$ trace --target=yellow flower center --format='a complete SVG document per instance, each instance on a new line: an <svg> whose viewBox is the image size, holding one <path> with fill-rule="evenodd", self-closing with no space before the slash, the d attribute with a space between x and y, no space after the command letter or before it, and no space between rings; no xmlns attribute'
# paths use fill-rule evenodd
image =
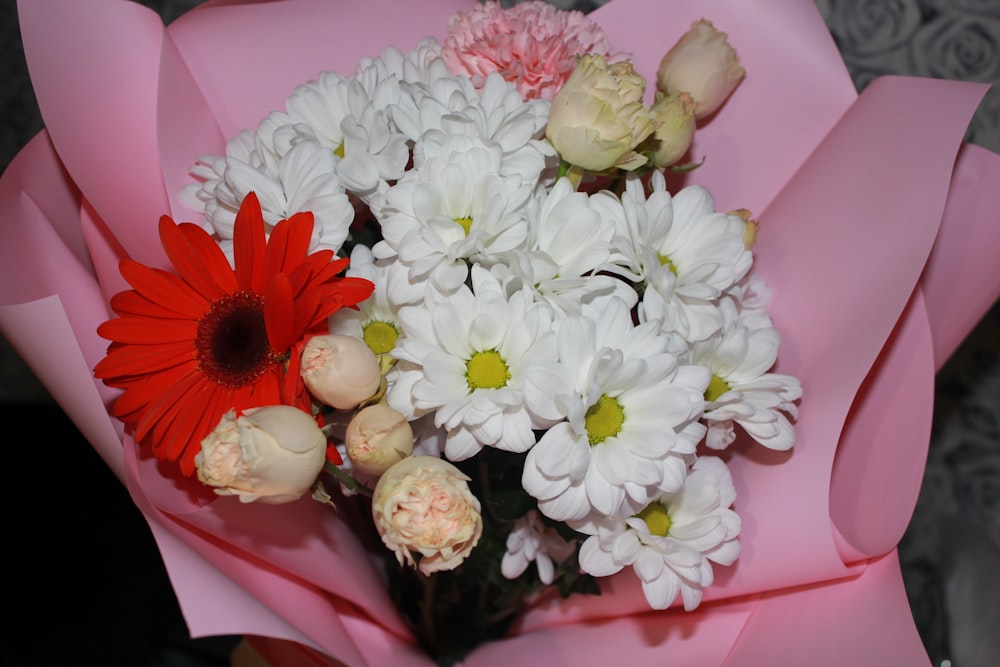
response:
<svg viewBox="0 0 1000 667"><path fill-rule="evenodd" d="M678 274L677 268L668 256L657 253L657 256L661 264L668 267L670 271L676 275Z"/></svg>
<svg viewBox="0 0 1000 667"><path fill-rule="evenodd" d="M399 334L397 329L393 324L381 321L373 321L363 327L363 340L376 355L388 354L394 347Z"/></svg>
<svg viewBox="0 0 1000 667"><path fill-rule="evenodd" d="M341 158L343 158L345 154L345 150L343 142L334 149L335 156L336 155Z"/></svg>
<svg viewBox="0 0 1000 667"><path fill-rule="evenodd" d="M593 446L600 444L607 438L615 436L621 431L625 418L624 411L617 399L603 394L595 404L588 409L585 415L585 426L588 436L589 443Z"/></svg>
<svg viewBox="0 0 1000 667"><path fill-rule="evenodd" d="M641 511L636 517L642 519L646 524L651 534L663 537L668 535L671 524L671 519L666 507L662 504L658 502L653 502Z"/></svg>
<svg viewBox="0 0 1000 667"><path fill-rule="evenodd" d="M454 221L462 227L466 236L469 234L473 220L473 217L464 217L460 218L454 218Z"/></svg>
<svg viewBox="0 0 1000 667"><path fill-rule="evenodd" d="M469 388L474 390L479 388L494 389L505 387L511 376L507 365L497 350L488 350L475 353L468 361L466 377Z"/></svg>
<svg viewBox="0 0 1000 667"><path fill-rule="evenodd" d="M708 402L712 402L716 400L722 395L731 389L727 382L718 376L713 374L708 387L705 392L705 398Z"/></svg>

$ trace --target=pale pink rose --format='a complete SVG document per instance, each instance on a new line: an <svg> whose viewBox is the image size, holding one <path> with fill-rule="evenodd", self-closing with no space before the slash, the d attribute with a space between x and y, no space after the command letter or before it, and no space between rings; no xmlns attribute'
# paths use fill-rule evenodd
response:
<svg viewBox="0 0 1000 667"><path fill-rule="evenodd" d="M234 409L225 413L217 426L201 443L202 450L194 457L198 479L220 495L235 495L244 503L256 501L275 504L290 502L310 491L324 465L326 458L327 440L314 417L296 407L284 405L276 405L247 410L238 417Z"/></svg>
<svg viewBox="0 0 1000 667"><path fill-rule="evenodd" d="M467 483L470 479L452 464L438 457L424 456L410 456L395 464L383 473L373 492L372 511L374 522L383 542L396 556L400 564L416 565L423 574L453 569L460 565L480 540L483 527L479 501L471 492ZM413 555L420 554L419 562Z"/></svg>
<svg viewBox="0 0 1000 667"><path fill-rule="evenodd" d="M561 10L541 0L530 0L505 9L496 2L488 2L472 10L455 14L449 21L449 34L440 53L453 74L467 74L477 87L481 87L490 73L498 72L508 81L513 82L524 99L551 99L568 78L573 70L578 56L593 52L610 58L610 45L601 28L581 12Z"/></svg>
<svg viewBox="0 0 1000 667"><path fill-rule="evenodd" d="M367 475L378 477L392 465L410 455L413 450L413 429L403 414L383 403L377 403L365 407L353 416L346 427L345 438L345 448L347 456L355 469Z"/></svg>
<svg viewBox="0 0 1000 667"><path fill-rule="evenodd" d="M680 93L676 95L659 95L653 105L652 110L658 124L653 136L655 143L652 160L655 167L662 168L673 165L682 158L691 145L696 127L695 116L695 103L688 93Z"/></svg>
<svg viewBox="0 0 1000 667"><path fill-rule="evenodd" d="M655 131L656 121L651 110L643 101L646 88L646 80L636 72L632 64L626 61L610 63L600 55L585 55L579 61L570 78L552 101L545 136L567 163L594 172L600 172L613 168L633 170L645 164L648 158L636 152L635 148Z"/></svg>
<svg viewBox="0 0 1000 667"><path fill-rule="evenodd" d="M696 102L695 118L702 118L711 114L719 108L746 75L734 48L728 43L727 34L716 29L710 21L701 19L692 24L691 29L665 54L658 68L657 79L658 89L666 95L688 92Z"/></svg>
<svg viewBox="0 0 1000 667"><path fill-rule="evenodd" d="M313 336L304 347L301 356L300 374L306 386L315 399L336 409L353 409L376 393L381 385L381 367L376 356L364 341L356 337L342 334Z"/></svg>

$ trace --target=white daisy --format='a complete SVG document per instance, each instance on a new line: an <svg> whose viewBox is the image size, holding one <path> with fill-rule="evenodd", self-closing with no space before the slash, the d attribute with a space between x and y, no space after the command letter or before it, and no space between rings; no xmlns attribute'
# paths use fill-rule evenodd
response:
<svg viewBox="0 0 1000 667"><path fill-rule="evenodd" d="M354 215L354 208L333 169L337 159L332 152L311 141L302 141L294 146L276 162L276 168L272 169L258 159L259 152L252 152L247 161L233 156L224 158L225 165L205 205L206 221L220 238L224 249L231 248L236 213L247 194L255 192L260 202L265 223L269 229L280 221L300 212L313 212L314 224L310 252L322 249L338 251L346 238Z"/></svg>
<svg viewBox="0 0 1000 667"><path fill-rule="evenodd" d="M711 194L701 186L688 186L671 198L661 172L654 172L650 178L651 192L646 197L641 181L633 174L628 174L626 188L621 199L625 216L619 220L620 234L616 249L620 256L616 266L607 267L632 281L644 283L645 289L639 311L642 320L658 321L665 332L678 334L688 341L705 339L721 327L721 317L716 306L718 298L748 272L752 264L752 254L744 245L745 222L739 215L716 212Z"/></svg>
<svg viewBox="0 0 1000 667"><path fill-rule="evenodd" d="M450 71L441 56L441 44L431 37L424 37L415 48L405 54L393 46L387 46L377 58L362 58L359 66L359 70L373 64L386 74L393 76L401 82L429 84L435 80L452 76Z"/></svg>
<svg viewBox="0 0 1000 667"><path fill-rule="evenodd" d="M663 494L634 516L605 522L581 546L579 557L581 569L596 577L610 576L630 565L641 580L644 593L651 608L666 609L680 592L685 610L690 611L699 606L704 589L715 581L711 562L730 566L739 555L740 548L737 539L741 526L740 518L730 508L735 499L735 490L728 467L717 457L702 457L696 461L686 479L683 489L676 493Z"/></svg>
<svg viewBox="0 0 1000 667"><path fill-rule="evenodd" d="M539 360L555 359L555 338L551 310L544 303L533 303L528 292L517 293L507 300L495 279L484 268L472 266L472 290L464 285L448 297L425 302L422 307L403 307L398 313L403 332L392 355L400 360L387 377L389 384L387 398L390 406L413 418L433 411L435 424L448 430L444 456L453 461L468 459L486 446L517 452L524 452L536 442L533 429L548 426L532 414L525 403L522 388L524 376Z"/></svg>
<svg viewBox="0 0 1000 667"><path fill-rule="evenodd" d="M703 393L711 375L704 367L679 365L676 356L667 352L668 340L650 323L634 326L626 303L614 298L603 311L565 318L558 330L559 363L540 364L530 371L524 390L531 408L545 418L566 418L548 429L526 456L522 478L523 489L538 500L539 511L551 518L580 524L599 516L625 516L635 513L662 491L676 491L682 486L687 464L706 428L698 422L704 403Z"/></svg>
<svg viewBox="0 0 1000 667"><path fill-rule="evenodd" d="M330 332L352 335L363 340L379 356L389 354L395 345L400 333L400 326L398 322L398 312L401 307L418 305L422 302L423 288L410 282L406 267L395 260L376 261L368 247L358 244L352 251L346 276L365 278L375 285L372 296L358 304L357 309L341 308L327 319Z"/></svg>
<svg viewBox="0 0 1000 667"><path fill-rule="evenodd" d="M456 136L448 140L441 153L409 172L386 193L386 204L379 215L383 239L373 247L373 254L380 259L397 256L408 267L411 281L429 281L442 292L451 293L463 285L468 275L467 260L481 253L503 252L520 246L527 235L527 223L521 212L527 200L517 175L504 177L499 174L501 151L497 144L472 137Z"/></svg>
<svg viewBox="0 0 1000 667"><path fill-rule="evenodd" d="M524 101L513 84L504 80L497 72L487 78L483 89L478 91L467 76L459 75L403 86L407 93L391 111L393 119L402 132L415 142L414 163L418 165L436 152L436 148L453 135L474 136L498 144L502 152L502 175L517 174L526 188L533 188L547 168L557 168L558 162L554 149L541 136L547 121L549 104L547 100Z"/></svg>
<svg viewBox="0 0 1000 667"><path fill-rule="evenodd" d="M602 195L592 197L583 192L575 191L568 178L558 180L545 197L531 203L527 217L531 222L525 248L491 256L483 261L498 276L508 290L531 289L536 293L536 298L546 300L561 314L579 314L582 305L616 297L623 299L631 308L637 301L637 295L628 283L613 276L595 274L596 270L611 259L610 245L614 235L614 226L598 207L591 206L591 202L600 199L618 201L613 197Z"/></svg>
<svg viewBox="0 0 1000 667"><path fill-rule="evenodd" d="M707 392L704 419L708 427L706 446L715 449L725 449L735 440L735 423L755 440L770 449L786 450L794 446L795 432L789 420L797 418L797 405L793 402L802 396L802 388L798 379L790 375L769 373L776 360L781 337L766 315L755 311L745 316L739 316L734 302L726 299L719 304L725 316L725 327L708 339L692 345L691 361L705 366L713 373Z"/></svg>
<svg viewBox="0 0 1000 667"><path fill-rule="evenodd" d="M347 77L335 72L324 72L315 80L297 87L286 102L289 121L295 129L343 158L336 165L338 175L348 189L366 202L384 191L390 181L394 181L402 176L410 156L406 137L392 123L387 108L400 103L401 93L399 81L376 63L369 62L359 67L353 76Z"/></svg>
<svg viewBox="0 0 1000 667"><path fill-rule="evenodd" d="M536 511L532 510L516 521L506 540L506 551L501 561L501 571L506 579L515 579L525 571L530 563L535 562L540 581L547 585L553 583L556 564L560 564L572 555L576 546L562 537L555 528L545 524L540 514Z"/></svg>

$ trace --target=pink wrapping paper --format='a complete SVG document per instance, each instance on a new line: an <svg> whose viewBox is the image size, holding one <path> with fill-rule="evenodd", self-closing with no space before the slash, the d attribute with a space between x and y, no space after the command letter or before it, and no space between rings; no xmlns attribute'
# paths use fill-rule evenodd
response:
<svg viewBox="0 0 1000 667"><path fill-rule="evenodd" d="M718 117L699 129L693 154L709 158L689 179L712 188L720 208L749 207L762 224L754 265L774 289L772 312L784 339L777 370L800 376L805 390L795 449L788 454L741 446L731 460L744 527L738 564L717 570L717 581L697 612L651 612L631 572L608 579L605 595L540 605L526 613L513 638L477 649L468 665L499 665L544 648L554 666L628 657L634 665L662 664L665 655L689 665L790 664L918 664L927 661L911 619L894 551L913 511L928 445L934 373L1000 293L1000 277L991 264L999 249L1000 157L960 141L985 86L901 77L877 80L859 98L815 7L796 0L763 0L750 7L738 0L615 0L593 14L619 50L632 52L639 71L651 78L665 49L701 15L728 32L749 74ZM20 0L19 11L26 56L47 129L26 147L0 180L5 243L0 249L0 328L129 490L151 525L193 636L240 633L293 641L355 665L430 665L412 644L367 558L337 516L308 499L283 507L245 506L177 485L137 448L105 410L114 394L89 374L106 347L94 330L109 314L105 300L123 287L116 261L125 255L156 266L166 264L154 230L161 213L193 219L176 196L198 154L223 152L224 140L280 106L291 89L326 68L349 72L360 58L391 44L407 50L423 35L443 36L448 16L472 0L436 0L413 6L382 0L359 3L300 0L208 3L165 28L154 13L125 0ZM269 650L292 651L292 645L265 643Z"/></svg>

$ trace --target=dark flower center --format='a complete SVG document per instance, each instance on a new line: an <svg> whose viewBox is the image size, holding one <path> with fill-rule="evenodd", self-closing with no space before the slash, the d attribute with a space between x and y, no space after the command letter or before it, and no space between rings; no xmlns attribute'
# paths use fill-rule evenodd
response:
<svg viewBox="0 0 1000 667"><path fill-rule="evenodd" d="M239 292L225 296L214 303L209 311L199 322L196 343L198 358L202 372L210 379L224 386L236 388L251 384L268 371L275 361L266 333L263 296L245 292Z"/></svg>

